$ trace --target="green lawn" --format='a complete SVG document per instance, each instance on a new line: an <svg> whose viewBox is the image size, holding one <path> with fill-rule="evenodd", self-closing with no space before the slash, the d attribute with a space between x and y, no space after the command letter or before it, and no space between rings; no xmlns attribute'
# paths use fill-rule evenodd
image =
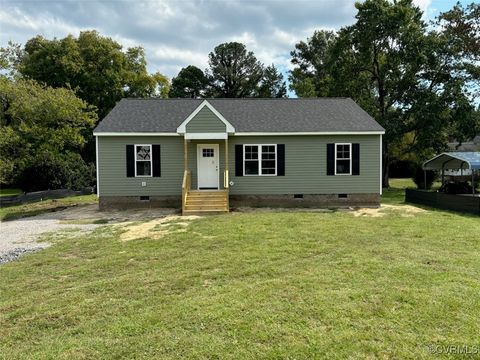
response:
<svg viewBox="0 0 480 360"><path fill-rule="evenodd" d="M0 208L0 220L6 220L37 215L42 213L59 210L69 206L88 204L97 202L97 198L95 194L74 196L59 199L52 199L35 202L26 203L24 204L5 207Z"/></svg>
<svg viewBox="0 0 480 360"><path fill-rule="evenodd" d="M380 217L349 212L265 212L235 213L190 220L177 219L171 224L158 224L148 237L122 242L121 233L129 227L104 226L88 236L72 232L49 237L52 247L0 267L0 358L69 359L111 358L162 359L194 358L201 359L310 359L315 358L338 359L420 359L449 357L445 355L432 355L427 350L428 345L448 346L453 345L479 346L480 272L480 222L478 217L439 211L408 212L393 189L385 193L389 203L398 205L382 210Z"/></svg>

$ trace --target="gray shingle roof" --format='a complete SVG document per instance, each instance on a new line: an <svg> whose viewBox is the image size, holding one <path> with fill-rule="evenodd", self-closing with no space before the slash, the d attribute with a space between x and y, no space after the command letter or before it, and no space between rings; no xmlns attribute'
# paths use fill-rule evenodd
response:
<svg viewBox="0 0 480 360"><path fill-rule="evenodd" d="M382 127L350 98L315 98L311 99L207 99L209 103L223 115L235 128L235 132L343 132L384 131ZM163 133L176 132L177 127L202 103L203 99L122 99L106 117L97 126L94 133L117 132L159 132Z"/></svg>

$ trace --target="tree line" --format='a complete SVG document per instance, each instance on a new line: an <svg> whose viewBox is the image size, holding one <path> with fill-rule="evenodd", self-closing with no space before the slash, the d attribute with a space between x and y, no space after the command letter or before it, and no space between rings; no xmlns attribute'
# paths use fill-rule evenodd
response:
<svg viewBox="0 0 480 360"><path fill-rule="evenodd" d="M25 190L66 187L77 188L94 183L95 176L93 127L124 97L190 98L207 97L287 97L287 86L284 77L274 64L265 66L242 43L230 42L217 45L208 55L208 68L203 70L193 65L185 66L171 81L159 72L149 74L143 47L123 48L119 43L94 31L83 31L76 37L70 35L62 39L49 40L39 35L27 41L23 46L11 43L0 51L0 184L21 186ZM367 0L356 4L357 14L354 23L337 31L315 31L311 37L297 43L291 53L292 69L288 76L290 90L300 97L344 96L351 97L386 129L384 140L384 186L388 186L388 167L394 161L400 159L418 162L435 152L444 150L451 139L462 141L480 132L479 100L480 96L480 6L474 3L465 7L458 4L429 23L422 20L422 11L409 0Z"/></svg>

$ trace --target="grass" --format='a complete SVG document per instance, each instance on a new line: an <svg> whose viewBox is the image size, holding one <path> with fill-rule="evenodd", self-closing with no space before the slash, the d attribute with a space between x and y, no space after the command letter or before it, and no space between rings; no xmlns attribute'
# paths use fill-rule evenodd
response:
<svg viewBox="0 0 480 360"><path fill-rule="evenodd" d="M36 215L47 212L55 211L70 206L85 204L89 204L97 202L97 198L95 194L74 196L58 199L52 199L26 203L19 205L4 207L0 208L0 220L8 220Z"/></svg>
<svg viewBox="0 0 480 360"><path fill-rule="evenodd" d="M17 188L1 188L0 186L0 197L7 196L11 196L18 195L22 193L22 190Z"/></svg>
<svg viewBox="0 0 480 360"><path fill-rule="evenodd" d="M394 205L403 204L405 200L405 188L417 188L412 179L390 179L390 187L386 189L383 189L382 199L382 203L387 204Z"/></svg>
<svg viewBox="0 0 480 360"><path fill-rule="evenodd" d="M71 232L49 236L52 247L0 267L0 358L71 359L105 358L168 359L189 358L203 359L314 358L343 359L348 358L431 359L427 345L447 346L454 345L478 346L480 295L480 222L477 217L438 211L427 211L413 215L400 210L389 210L384 217L355 216L350 212L269 212L235 213L192 220L188 226L160 237L149 237L125 242L120 240L121 228L106 225L87 235ZM400 200L396 190L385 192L385 198L392 204ZM437 358L450 357L441 353ZM393 182L398 187L406 185Z"/></svg>
<svg viewBox="0 0 480 360"><path fill-rule="evenodd" d="M389 204L393 205L404 204L405 200L405 189L408 188L417 188L417 187L411 178L399 178L395 179L390 179L390 187L386 189L383 189L382 202L384 204ZM441 185L440 181L435 181L432 186L432 190L437 190Z"/></svg>

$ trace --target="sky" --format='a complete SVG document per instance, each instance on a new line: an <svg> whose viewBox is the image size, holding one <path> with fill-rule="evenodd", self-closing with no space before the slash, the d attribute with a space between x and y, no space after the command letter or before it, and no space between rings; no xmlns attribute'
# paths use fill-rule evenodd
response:
<svg viewBox="0 0 480 360"><path fill-rule="evenodd" d="M126 47L142 45L145 49L149 72L159 71L172 79L183 66L194 65L204 70L208 65L208 54L220 43L230 41L243 42L265 66L273 63L286 75L291 67L290 52L297 42L311 36L315 29L337 29L354 22L355 11L354 0L264 0L260 1L246 0L179 0L175 1L157 0L144 1L138 0L112 0L104 1L82 0L27 0L0 0L0 46L6 46L9 41L23 44L29 39L39 34L47 38L62 38L69 34L78 35L80 31L95 29L102 35L111 37ZM425 20L433 19L440 12L449 10L457 0L413 0L423 10ZM472 1L462 0L465 4Z"/></svg>

